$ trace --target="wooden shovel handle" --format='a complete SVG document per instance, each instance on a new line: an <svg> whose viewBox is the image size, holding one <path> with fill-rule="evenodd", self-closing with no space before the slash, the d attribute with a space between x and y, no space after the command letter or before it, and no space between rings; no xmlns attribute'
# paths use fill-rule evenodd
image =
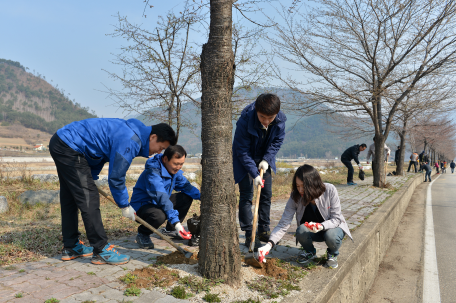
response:
<svg viewBox="0 0 456 303"><path fill-rule="evenodd" d="M255 202L255 206L253 222L252 233L252 238L251 243L249 248L249 252L253 252L254 248L255 239L257 226L258 216L259 201L261 192L261 185L258 185L257 190ZM263 169L260 169L260 177L262 181L263 179Z"/></svg>
<svg viewBox="0 0 456 303"><path fill-rule="evenodd" d="M184 249L176 244L168 237L164 235L141 218L135 214L135 220L145 226L150 230L157 234L157 235L176 249L184 254L189 253L193 253L189 251L185 249ZM112 197L111 197L104 191L101 188L97 187L100 194L116 205L118 205L117 204Z"/></svg>

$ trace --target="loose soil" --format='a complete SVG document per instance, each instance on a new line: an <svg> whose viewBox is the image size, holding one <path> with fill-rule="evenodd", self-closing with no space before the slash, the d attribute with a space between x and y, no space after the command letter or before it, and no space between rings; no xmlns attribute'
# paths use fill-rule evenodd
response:
<svg viewBox="0 0 456 303"><path fill-rule="evenodd" d="M261 268L254 268L252 267L255 272L259 275L262 275L272 277L276 279L285 280L289 279L288 278L288 274L287 270L278 266L277 263L278 260L275 258L270 258L272 259L267 259L267 263L263 263L263 267Z"/></svg>
<svg viewBox="0 0 456 303"><path fill-rule="evenodd" d="M175 251L167 255L157 257L157 261L166 264L188 264L192 265L198 263L197 254L198 253L194 253L191 258L186 258L185 255L178 251Z"/></svg>
<svg viewBox="0 0 456 303"><path fill-rule="evenodd" d="M164 287L168 287L170 286L179 279L178 271L162 266L153 266L134 270L131 274L137 277L134 282L129 283L127 287L135 286L139 288L145 288Z"/></svg>

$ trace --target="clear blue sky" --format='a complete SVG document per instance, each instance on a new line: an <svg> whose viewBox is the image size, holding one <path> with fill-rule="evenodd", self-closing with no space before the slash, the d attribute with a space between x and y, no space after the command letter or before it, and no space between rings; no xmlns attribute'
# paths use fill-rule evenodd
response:
<svg viewBox="0 0 456 303"><path fill-rule="evenodd" d="M103 84L109 87L117 86L102 69L120 73L120 68L109 62L115 58L111 53L116 53L124 41L119 38L115 38L105 35L113 32L117 13L128 16L130 22L148 24L152 27L156 24L156 16L173 8L170 4L174 5L174 9L178 9L183 1L179 0L165 1L150 0L150 4L155 7L146 11L147 18L142 17L144 6L144 2L140 0L118 1L50 1L0 0L0 58L18 61L24 66L45 76L47 81L64 89L66 94L70 92L70 99L74 99L81 104L95 110L98 116L109 117L124 117L124 114L112 105L112 101L106 98L107 94L98 90L105 90Z"/></svg>

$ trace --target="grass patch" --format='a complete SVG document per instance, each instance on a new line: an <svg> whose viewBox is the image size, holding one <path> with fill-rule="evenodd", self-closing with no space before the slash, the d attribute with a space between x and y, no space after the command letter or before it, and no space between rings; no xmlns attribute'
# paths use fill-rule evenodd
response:
<svg viewBox="0 0 456 303"><path fill-rule="evenodd" d="M60 300L53 298L49 298L51 299L48 299L44 302L47 303L59 303L60 301Z"/></svg>
<svg viewBox="0 0 456 303"><path fill-rule="evenodd" d="M23 296L24 295L20 292L16 294L15 297L16 298L22 298Z"/></svg>
<svg viewBox="0 0 456 303"><path fill-rule="evenodd" d="M207 293L203 298L204 301L209 302L221 302L221 299L220 299L218 294L211 294Z"/></svg>
<svg viewBox="0 0 456 303"><path fill-rule="evenodd" d="M193 294L189 293L187 293L184 287L180 286L177 286L173 288L170 293L173 297L180 299L186 299L193 296Z"/></svg>
<svg viewBox="0 0 456 303"><path fill-rule="evenodd" d="M197 294L201 292L209 292L211 287L220 285L220 284L224 282L224 280L219 279L215 280L211 280L203 278L199 278L190 275L179 279L178 283L183 285L187 288L188 288L193 292Z"/></svg>
<svg viewBox="0 0 456 303"><path fill-rule="evenodd" d="M126 289L124 293L125 296L140 296L141 292L141 290L137 287L133 286L131 287Z"/></svg>

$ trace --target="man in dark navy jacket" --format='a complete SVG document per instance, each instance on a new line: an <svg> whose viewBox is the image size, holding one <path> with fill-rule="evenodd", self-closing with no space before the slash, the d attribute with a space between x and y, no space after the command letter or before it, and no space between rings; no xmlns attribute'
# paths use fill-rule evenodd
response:
<svg viewBox="0 0 456 303"><path fill-rule="evenodd" d="M266 242L269 240L270 230L270 209L272 193L272 185L271 168L276 173L275 157L283 142L285 135L285 128L286 116L280 109L280 101L279 97L273 94L261 94L254 103L250 104L243 110L239 119L236 124L236 129L233 144L233 166L235 182L239 184L240 195L239 208L239 219L241 230L245 231L246 240L244 245L249 246L252 235L252 223L253 217L251 209L253 196L253 189L260 185L263 187L261 191L259 207L258 230L259 235L256 239ZM261 247L260 241L255 241L255 248ZM262 167L264 172L262 181L259 172Z"/></svg>
<svg viewBox="0 0 456 303"><path fill-rule="evenodd" d="M111 192L115 201L122 210L123 216L135 221L135 212L129 203L128 191L125 185L126 173L133 159L138 156L147 157L155 153L159 153L170 145L175 145L177 140L174 131L169 125L162 123L150 127L135 119L128 120L95 118L74 122L58 130L50 140L49 148L56 165L60 183L60 198L62 222L62 232L64 247L61 260L70 260L83 256L93 255L91 263L96 264L111 264L115 265L127 263L131 257L118 253L108 242L101 218L99 195L94 180L96 180L105 163L110 161L108 181ZM79 240L78 221L78 210L80 210L89 242L92 247L87 247Z"/></svg>
<svg viewBox="0 0 456 303"><path fill-rule="evenodd" d="M355 145L345 150L343 154L341 156L341 162L347 167L348 171L347 181L347 185L355 185L357 184L353 182L353 178L354 170L351 161L354 160L357 164L360 170L364 169L361 167L358 157L360 152L365 150L368 146L364 143L360 145Z"/></svg>

